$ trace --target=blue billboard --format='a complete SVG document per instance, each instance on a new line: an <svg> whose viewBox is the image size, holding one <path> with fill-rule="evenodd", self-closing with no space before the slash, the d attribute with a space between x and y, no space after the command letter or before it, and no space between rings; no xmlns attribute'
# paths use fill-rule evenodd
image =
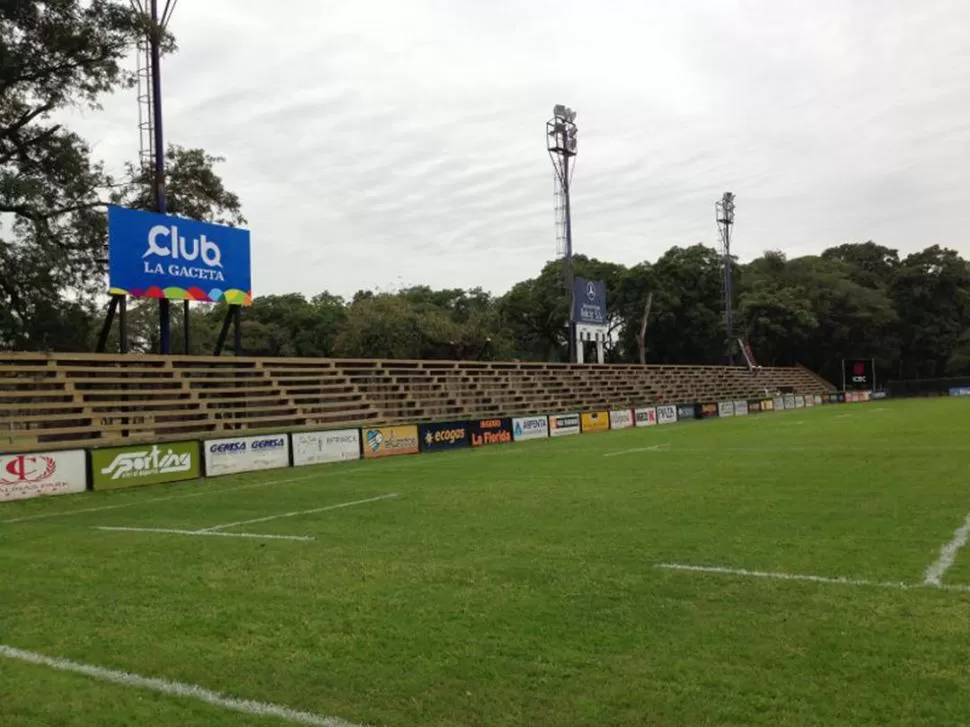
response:
<svg viewBox="0 0 970 727"><path fill-rule="evenodd" d="M224 301L236 305L252 305L250 234L248 230L115 206L108 206L109 279L110 294L140 298L161 298L210 302Z"/></svg>
<svg viewBox="0 0 970 727"><path fill-rule="evenodd" d="M574 321L579 324L594 325L605 325L607 321L606 286L603 281L590 281L577 276L574 280L573 300L574 306Z"/></svg>

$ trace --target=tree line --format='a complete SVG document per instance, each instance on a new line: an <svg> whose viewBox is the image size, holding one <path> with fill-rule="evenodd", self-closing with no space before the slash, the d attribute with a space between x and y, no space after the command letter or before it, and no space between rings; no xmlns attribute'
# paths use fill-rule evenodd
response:
<svg viewBox="0 0 970 727"><path fill-rule="evenodd" d="M84 139L50 118L55 111L80 104L96 107L99 95L131 84L122 62L146 24L128 4L110 0L26 0L0 5L0 42L5 53L0 68L0 348L18 350L92 351L104 315L106 202L150 209L152 170L129 164L121 180L108 176ZM970 265L956 251L933 245L909 256L871 241L830 247L820 254L790 259L774 250L746 264L734 260L736 334L749 342L759 365L804 365L837 382L841 358L875 358L882 378L929 378L970 373ZM242 348L250 355L565 361L568 304L561 261L549 261L535 277L517 283L501 296L475 290L412 287L392 293L360 291L348 300L324 290L310 298L297 293L261 296L244 313ZM723 362L727 346L722 319L722 258L714 248L701 244L670 248L659 259L628 266L578 255L575 274L606 283L611 341L606 350L609 362L698 364ZM228 224L245 224L239 198L225 187L215 168L223 160L205 151L172 145L167 151L169 204L172 214ZM225 306L194 304L189 321L192 354L211 353L225 314ZM129 324L132 351L157 350L157 302L140 300L130 305ZM183 325L180 306L174 306L173 339L178 353ZM648 299L650 312L645 337L639 340ZM175 52L174 38L166 38L166 52Z"/></svg>

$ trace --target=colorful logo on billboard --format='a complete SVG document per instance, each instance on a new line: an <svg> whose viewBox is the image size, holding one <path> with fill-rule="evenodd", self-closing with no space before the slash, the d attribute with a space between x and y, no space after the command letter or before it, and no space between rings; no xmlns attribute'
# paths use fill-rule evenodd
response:
<svg viewBox="0 0 970 727"><path fill-rule="evenodd" d="M82 492L86 489L87 481L85 463L85 453L81 451L43 453L0 456L0 501L27 499L42 496Z"/></svg>
<svg viewBox="0 0 970 727"><path fill-rule="evenodd" d="M475 447L509 443L513 441L512 423L510 419L501 418L499 419L485 419L472 423L471 444Z"/></svg>
<svg viewBox="0 0 970 727"><path fill-rule="evenodd" d="M578 276L574 281L573 297L574 307L574 321L580 324L591 325L606 325L607 321L606 286L603 281L589 281Z"/></svg>
<svg viewBox="0 0 970 727"><path fill-rule="evenodd" d="M872 359L858 360L843 360L843 373L846 389L863 390L870 390L874 388L874 363Z"/></svg>
<svg viewBox="0 0 970 727"><path fill-rule="evenodd" d="M157 484L195 478L200 476L199 442L183 442L170 444L93 450L91 456L94 489L114 489L147 484Z"/></svg>
<svg viewBox="0 0 970 727"><path fill-rule="evenodd" d="M548 418L544 416L536 416L534 417L527 417L517 418L513 420L513 436L515 441L519 441L533 439L547 438L549 434Z"/></svg>
<svg viewBox="0 0 970 727"><path fill-rule="evenodd" d="M250 234L248 230L114 206L108 207L109 267L109 293L140 298L161 298L247 305L252 304Z"/></svg>
<svg viewBox="0 0 970 727"><path fill-rule="evenodd" d="M608 431L610 427L609 414L607 411L584 413L581 416L581 428L583 432L591 432Z"/></svg>
<svg viewBox="0 0 970 727"><path fill-rule="evenodd" d="M432 451L465 447L470 445L468 426L462 423L446 423L422 424L419 428L419 432L422 451Z"/></svg>
<svg viewBox="0 0 970 727"><path fill-rule="evenodd" d="M419 442L418 429L416 425L400 426L383 427L367 430L365 435L366 447L364 453L365 458L370 458L419 453Z"/></svg>

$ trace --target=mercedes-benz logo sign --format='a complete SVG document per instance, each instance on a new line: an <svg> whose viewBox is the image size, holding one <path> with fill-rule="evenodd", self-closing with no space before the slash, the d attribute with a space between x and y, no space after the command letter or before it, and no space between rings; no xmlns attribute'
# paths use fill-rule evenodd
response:
<svg viewBox="0 0 970 727"><path fill-rule="evenodd" d="M594 282L590 281L591 282L587 282L586 291L587 298L592 302L596 297L596 287Z"/></svg>

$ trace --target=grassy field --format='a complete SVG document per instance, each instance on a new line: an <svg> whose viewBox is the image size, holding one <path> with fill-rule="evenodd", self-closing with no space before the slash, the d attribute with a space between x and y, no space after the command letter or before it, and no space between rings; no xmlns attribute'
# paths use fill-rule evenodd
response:
<svg viewBox="0 0 970 727"><path fill-rule="evenodd" d="M12 726L267 725L287 723L448 726L469 725L970 725L970 591L970 553L953 547L970 509L970 401L947 399L847 405L508 445L488 449L276 472L164 487L8 504L0 507L0 680L0 725ZM14 650L206 689L249 702L242 711L132 685L134 679L64 671L64 662L28 664ZM106 527L186 530L225 526L213 532L284 536L297 540L100 529ZM935 563L948 589L923 585ZM305 714L268 715L269 705L282 705ZM723 568L725 572L673 569L663 565ZM345 507L321 508L391 495Z"/></svg>

